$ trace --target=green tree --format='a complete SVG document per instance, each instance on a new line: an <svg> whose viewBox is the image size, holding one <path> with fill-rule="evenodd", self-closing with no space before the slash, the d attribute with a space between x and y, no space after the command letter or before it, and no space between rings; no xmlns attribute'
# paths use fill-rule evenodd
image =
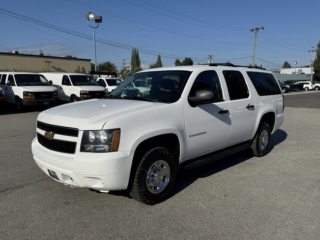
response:
<svg viewBox="0 0 320 240"><path fill-rule="evenodd" d="M316 57L313 63L313 68L315 75L317 79L320 79L320 40L319 43L317 45L316 53Z"/></svg>
<svg viewBox="0 0 320 240"><path fill-rule="evenodd" d="M181 64L182 65L193 65L193 60L190 58L188 58L186 57Z"/></svg>
<svg viewBox="0 0 320 240"><path fill-rule="evenodd" d="M175 61L175 66L180 66L181 64L181 62L178 57Z"/></svg>
<svg viewBox="0 0 320 240"><path fill-rule="evenodd" d="M290 64L286 61L285 61L282 67L283 68L292 68Z"/></svg>
<svg viewBox="0 0 320 240"><path fill-rule="evenodd" d="M149 68L158 68L164 66L162 64L161 57L162 56L158 55L157 62L153 64L150 65Z"/></svg>
<svg viewBox="0 0 320 240"><path fill-rule="evenodd" d="M73 71L76 73L81 73L81 70L79 64L76 69Z"/></svg>
<svg viewBox="0 0 320 240"><path fill-rule="evenodd" d="M76 69L73 71L76 73L81 73L86 74L87 73L84 67L83 66L80 68L79 64Z"/></svg>
<svg viewBox="0 0 320 240"><path fill-rule="evenodd" d="M131 73L128 69L124 68L120 71L120 75L123 77L130 76L131 74Z"/></svg>
<svg viewBox="0 0 320 240"><path fill-rule="evenodd" d="M97 69L97 71L106 72L110 72L118 74L118 70L114 63L110 62L111 61L106 61L108 62L105 62L98 64Z"/></svg>
<svg viewBox="0 0 320 240"><path fill-rule="evenodd" d="M139 53L138 49L134 48L132 48L131 65L131 73L133 74L137 72L142 70L141 66L140 65L140 60Z"/></svg>
<svg viewBox="0 0 320 240"><path fill-rule="evenodd" d="M67 55L65 56L64 57L64 58L68 58L71 59L72 58L77 59L77 57L71 55Z"/></svg>

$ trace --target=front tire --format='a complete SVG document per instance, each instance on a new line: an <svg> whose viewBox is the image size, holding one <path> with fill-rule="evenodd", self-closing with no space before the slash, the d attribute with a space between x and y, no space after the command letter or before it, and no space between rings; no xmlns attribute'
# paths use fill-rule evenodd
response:
<svg viewBox="0 0 320 240"><path fill-rule="evenodd" d="M267 154L268 150L269 150L271 133L270 126L265 122L263 122L259 127L257 132L251 145L251 147L254 156L261 157Z"/></svg>
<svg viewBox="0 0 320 240"><path fill-rule="evenodd" d="M149 205L153 205L162 201L166 199L169 195L174 185L176 179L177 171L177 163L176 158L167 148L159 147L155 147L148 151L143 157L136 170L130 194L132 198L138 201Z"/></svg>
<svg viewBox="0 0 320 240"><path fill-rule="evenodd" d="M77 102L78 100L78 98L77 97L73 95L72 97L71 95L71 102Z"/></svg>
<svg viewBox="0 0 320 240"><path fill-rule="evenodd" d="M19 111L23 111L24 110L24 106L20 98L16 98L16 100L15 105L17 110Z"/></svg>
<svg viewBox="0 0 320 240"><path fill-rule="evenodd" d="M309 91L309 88L307 87L304 88L305 91Z"/></svg>
<svg viewBox="0 0 320 240"><path fill-rule="evenodd" d="M317 92L319 89L319 87L317 86L314 88Z"/></svg>

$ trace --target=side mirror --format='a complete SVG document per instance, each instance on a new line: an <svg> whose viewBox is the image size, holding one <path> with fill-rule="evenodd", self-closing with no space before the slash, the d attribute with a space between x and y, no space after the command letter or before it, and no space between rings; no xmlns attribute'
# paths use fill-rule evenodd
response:
<svg viewBox="0 0 320 240"><path fill-rule="evenodd" d="M10 86L14 86L15 85L14 82L13 82L9 80L8 80L6 84L6 85Z"/></svg>
<svg viewBox="0 0 320 240"><path fill-rule="evenodd" d="M194 107L201 104L210 103L214 101L215 97L215 93L213 91L209 90L198 90L195 94L195 96L193 97L189 97L188 99L191 106Z"/></svg>
<svg viewBox="0 0 320 240"><path fill-rule="evenodd" d="M49 83L51 85L54 83L50 80Z"/></svg>

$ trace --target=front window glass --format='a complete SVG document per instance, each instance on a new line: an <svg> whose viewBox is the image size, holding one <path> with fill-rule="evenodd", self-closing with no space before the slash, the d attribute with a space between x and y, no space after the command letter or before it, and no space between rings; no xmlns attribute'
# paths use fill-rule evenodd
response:
<svg viewBox="0 0 320 240"><path fill-rule="evenodd" d="M88 75L70 75L70 78L72 82L73 87L74 86L85 86L92 85L96 86L98 85L96 81L92 76Z"/></svg>
<svg viewBox="0 0 320 240"><path fill-rule="evenodd" d="M4 74L1 76L1 84L4 85L5 85L6 76L8 75Z"/></svg>
<svg viewBox="0 0 320 240"><path fill-rule="evenodd" d="M192 87L189 95L190 97L194 97L196 92L200 90L209 90L213 92L215 97L216 98L212 101L215 102L223 101L223 98L222 91L219 79L217 73L214 71L204 71L199 74L196 79Z"/></svg>
<svg viewBox="0 0 320 240"><path fill-rule="evenodd" d="M131 99L151 101L169 103L175 102L179 99L187 81L191 73L190 71L153 71L151 72L145 72L137 73L128 78L109 95L109 98L118 98Z"/></svg>
<svg viewBox="0 0 320 240"><path fill-rule="evenodd" d="M120 80L114 79L106 79L107 82L109 86L117 86L121 83L117 82Z"/></svg>
<svg viewBox="0 0 320 240"><path fill-rule="evenodd" d="M34 74L15 74L15 78L17 86L46 86L50 85L46 78L42 75Z"/></svg>

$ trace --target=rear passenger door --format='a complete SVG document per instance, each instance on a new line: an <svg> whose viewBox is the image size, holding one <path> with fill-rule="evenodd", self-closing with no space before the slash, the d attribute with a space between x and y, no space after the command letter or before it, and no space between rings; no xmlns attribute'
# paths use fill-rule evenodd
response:
<svg viewBox="0 0 320 240"><path fill-rule="evenodd" d="M243 75L240 71L232 70L223 70L222 72L225 79L228 90L230 102L230 107L229 109L231 122L230 135L228 143L229 146L235 145L252 139L255 127L255 123L257 118L257 110L254 99L252 94L249 90L249 88Z"/></svg>

